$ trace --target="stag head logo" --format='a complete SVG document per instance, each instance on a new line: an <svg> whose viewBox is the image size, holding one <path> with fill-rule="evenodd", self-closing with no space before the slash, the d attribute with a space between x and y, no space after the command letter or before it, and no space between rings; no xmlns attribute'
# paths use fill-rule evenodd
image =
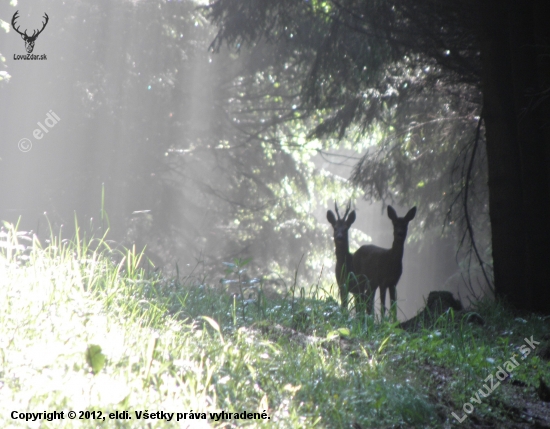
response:
<svg viewBox="0 0 550 429"><path fill-rule="evenodd" d="M44 14L45 22L41 23L43 24L42 29L38 30L34 30L32 35L30 37L27 33L27 29L23 34L20 30L19 32L19 27L16 27L16 21L19 17L18 12L18 11L14 14L11 22L14 29L17 33L21 35L21 36L25 42L25 48L28 54L33 52L35 42L37 38L45 28L49 20L48 14Z"/></svg>

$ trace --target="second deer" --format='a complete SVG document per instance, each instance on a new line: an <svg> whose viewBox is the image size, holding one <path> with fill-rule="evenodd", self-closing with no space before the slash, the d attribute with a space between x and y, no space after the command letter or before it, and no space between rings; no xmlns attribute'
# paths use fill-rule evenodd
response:
<svg viewBox="0 0 550 429"><path fill-rule="evenodd" d="M380 288L381 314L384 317L386 292L389 288L391 306L393 317L396 318L396 287L403 271L402 262L404 251L404 244L406 239L408 228L408 223L415 217L416 211L416 207L411 208L404 217L398 217L395 210L389 205L387 211L388 216L393 224L393 232L394 238L392 246L390 249L381 248L374 245L364 245L357 250L354 255L354 263L357 268L356 271L367 277L369 281L369 293L367 297L367 311L372 315L374 311L374 301L372 298L377 288Z"/></svg>

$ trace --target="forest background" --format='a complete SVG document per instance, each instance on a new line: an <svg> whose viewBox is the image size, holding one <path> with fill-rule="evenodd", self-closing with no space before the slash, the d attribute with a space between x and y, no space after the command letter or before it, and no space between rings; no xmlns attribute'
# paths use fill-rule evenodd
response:
<svg viewBox="0 0 550 429"><path fill-rule="evenodd" d="M401 215L411 206L418 205L418 214L410 228L403 278L397 291L403 313L411 317L429 290L447 289L464 297L494 290L521 308L544 309L548 301L548 268L543 268L549 252L548 137L547 60L548 41L537 1L511 11L508 2L486 2L481 6L462 0L438 4L428 0L419 2L301 2L217 1L208 7L189 1L118 2L81 0L69 3L38 1L26 6L25 26L40 28L45 10L51 19L36 44L36 53L47 53L48 61L11 61L12 54L23 51L23 40L10 32L11 17L23 5L13 1L1 5L0 74L0 184L0 218L14 222L46 239L52 229L72 229L75 216L92 231L109 229L109 238L119 245L144 247L155 265L203 278L220 276L224 262L252 257L249 276L264 275L276 290L291 282L296 271L308 281L334 283L332 235L323 214L335 201L357 203L359 220L352 236L352 248L369 241L389 248L392 228L383 211L384 204L394 204ZM51 110L62 119L26 153L16 144L33 131Z"/></svg>

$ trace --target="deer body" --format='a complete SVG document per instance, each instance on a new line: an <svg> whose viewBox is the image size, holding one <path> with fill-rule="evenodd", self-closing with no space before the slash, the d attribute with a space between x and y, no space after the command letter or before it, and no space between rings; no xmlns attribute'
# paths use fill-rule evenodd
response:
<svg viewBox="0 0 550 429"><path fill-rule="evenodd" d="M354 256L357 265L361 267L361 272L369 279L369 283L367 302L367 310L369 314L374 314L374 296L377 288L380 288L381 312L383 315L385 311L385 299L387 290L389 289L391 306L396 300L396 286L402 274L402 267L403 245L399 252L399 247L393 247L389 249L382 248L374 245L364 245L358 249Z"/></svg>
<svg viewBox="0 0 550 429"><path fill-rule="evenodd" d="M396 286L402 274L402 261L408 224L414 217L416 213L416 207L412 208L405 217L399 218L392 207L388 205L388 215L394 225L394 239L392 248L386 249L373 245L365 245L359 248L353 255L349 252L348 231L356 216L354 210L348 215L350 208L349 203L343 218L340 218L336 204L335 208L338 218L335 217L332 211L327 211L327 218L333 227L336 253L336 277L339 288L342 306L347 308L347 298L348 292L354 294L359 308L366 307L368 314L374 314L374 296L376 289L380 287L381 309L382 316L385 311L385 295L389 288L392 307L396 301Z"/></svg>
<svg viewBox="0 0 550 429"><path fill-rule="evenodd" d="M408 224L415 216L417 207L413 207L403 218L398 217L394 209L388 205L388 217L392 220L394 231L394 240L391 248L387 249L372 245L365 245L359 248L355 253L353 259L353 263L358 273L368 278L369 282L369 287L367 293L367 311L372 315L374 311L374 302L373 297L377 288L380 288L381 314L384 315L385 311L385 299L387 290L389 289L391 306L393 307L396 301L396 287L403 271L402 262L404 251L404 244L406 239Z"/></svg>

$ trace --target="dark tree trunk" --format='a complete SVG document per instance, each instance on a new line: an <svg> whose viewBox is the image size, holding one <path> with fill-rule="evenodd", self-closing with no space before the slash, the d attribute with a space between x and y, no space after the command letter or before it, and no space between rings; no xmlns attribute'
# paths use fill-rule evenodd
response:
<svg viewBox="0 0 550 429"><path fill-rule="evenodd" d="M547 101L537 105L541 91L548 88L548 62L540 54L544 44L549 45L550 39L544 39L542 32L548 32L543 10L543 1L485 0L482 4L482 17L481 42L483 73L482 80L484 99L483 114L485 119L489 176L489 196L496 294L519 309L550 312L550 191L548 130L549 122Z"/></svg>
<svg viewBox="0 0 550 429"><path fill-rule="evenodd" d="M517 285L521 284L524 274L524 248L525 235L522 221L519 152L516 136L516 123L509 49L506 5L500 0L486 0L482 2L481 57L483 71L482 78L482 88L484 99L483 114L485 123L489 184L489 202L492 233L492 243L495 287L498 295L514 299ZM523 300L523 295L519 294L518 299Z"/></svg>
<svg viewBox="0 0 550 429"><path fill-rule="evenodd" d="M550 44L550 40L545 40L537 35L540 29L535 26L535 22L544 16L544 10L536 7L537 1L527 1L521 2L511 1L510 20L511 37L510 44L512 55L512 68L516 103L517 131L521 164L521 173L523 196L523 209L526 238L526 266L524 283L528 294L528 308L533 310L548 311L550 307L550 196L548 160L548 148L544 133L544 122L549 121L548 117L544 118L542 109L534 105L541 91L538 69L538 52L542 43Z"/></svg>

